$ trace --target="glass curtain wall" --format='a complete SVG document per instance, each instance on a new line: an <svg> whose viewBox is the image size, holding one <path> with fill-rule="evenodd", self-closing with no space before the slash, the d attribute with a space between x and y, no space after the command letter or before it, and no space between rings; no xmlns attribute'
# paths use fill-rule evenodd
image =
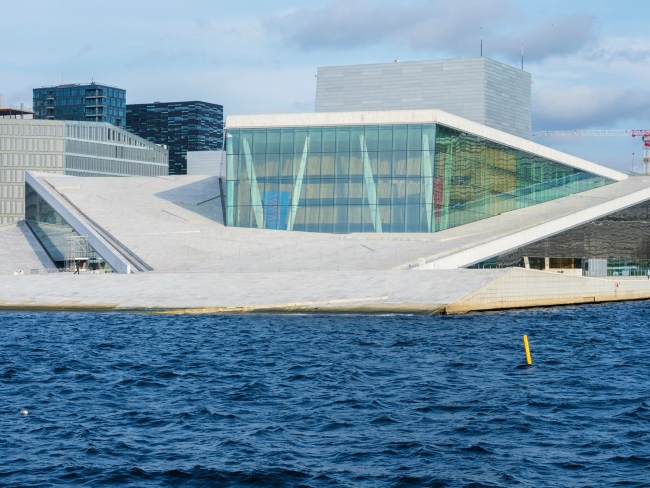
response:
<svg viewBox="0 0 650 488"><path fill-rule="evenodd" d="M608 184L611 180L442 126L420 124L416 125L348 126L290 128L230 129L227 135L227 224L233 226L334 233L371 232L435 232L545 201Z"/></svg>
<svg viewBox="0 0 650 488"><path fill-rule="evenodd" d="M479 137L442 126L438 126L436 145L434 193L436 221L436 230L442 230L501 214L510 211L599 187L614 182L607 178L589 173L536 155L502 145Z"/></svg>

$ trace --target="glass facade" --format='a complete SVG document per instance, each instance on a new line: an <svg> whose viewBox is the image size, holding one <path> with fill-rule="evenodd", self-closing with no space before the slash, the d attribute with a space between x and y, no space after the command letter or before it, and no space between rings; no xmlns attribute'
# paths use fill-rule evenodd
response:
<svg viewBox="0 0 650 488"><path fill-rule="evenodd" d="M227 135L227 224L233 226L334 233L371 232L435 232L612 183L609 179L441 125L440 124L344 126L246 129L229 129Z"/></svg>
<svg viewBox="0 0 650 488"><path fill-rule="evenodd" d="M526 267L539 270L550 269L583 269L584 274L591 276L644 275L650 267L650 242L647 237L650 218L650 202L645 202L622 210L537 242L502 254L473 266L472 268ZM596 272L594 264L601 264L601 269Z"/></svg>
<svg viewBox="0 0 650 488"><path fill-rule="evenodd" d="M126 127L126 103L125 90L105 85L91 83L85 84L63 85L33 89L33 106L35 119L65 120L97 122L107 122L120 127Z"/></svg>
<svg viewBox="0 0 650 488"><path fill-rule="evenodd" d="M192 101L186 102L139 104L128 104L127 109L127 130L143 138L156 143L166 145L169 150L169 174L187 174L187 151L211 151L223 149L223 106L206 102Z"/></svg>
<svg viewBox="0 0 650 488"><path fill-rule="evenodd" d="M29 184L25 183L25 221L56 266L61 269L72 271L76 268L77 263L82 270L101 270L105 272L112 272L113 270L95 250L87 244L83 238L71 227L65 221Z"/></svg>

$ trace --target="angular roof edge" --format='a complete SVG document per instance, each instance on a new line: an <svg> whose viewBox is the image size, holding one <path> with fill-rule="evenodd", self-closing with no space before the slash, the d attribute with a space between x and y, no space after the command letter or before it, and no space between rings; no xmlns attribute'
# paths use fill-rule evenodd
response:
<svg viewBox="0 0 650 488"><path fill-rule="evenodd" d="M418 124L435 123L476 135L513 148L534 154L569 166L618 181L626 180L629 176L624 173L556 150L510 134L437 109L417 110L372 111L358 112L329 112L239 115L226 115L226 129L280 127L295 127L353 125L409 124Z"/></svg>

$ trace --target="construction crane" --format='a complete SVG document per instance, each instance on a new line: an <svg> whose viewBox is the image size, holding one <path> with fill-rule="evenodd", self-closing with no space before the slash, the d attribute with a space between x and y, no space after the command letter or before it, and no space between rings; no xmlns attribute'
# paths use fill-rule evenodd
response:
<svg viewBox="0 0 650 488"><path fill-rule="evenodd" d="M611 136L624 136L641 137L644 144L643 157L645 175L650 175L650 130L567 130L565 131L543 131L533 132L533 136L590 136L594 137Z"/></svg>

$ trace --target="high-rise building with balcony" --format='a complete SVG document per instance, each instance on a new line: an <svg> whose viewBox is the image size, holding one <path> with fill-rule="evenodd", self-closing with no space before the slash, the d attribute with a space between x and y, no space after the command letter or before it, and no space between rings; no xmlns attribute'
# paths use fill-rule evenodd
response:
<svg viewBox="0 0 650 488"><path fill-rule="evenodd" d="M73 120L91 122L107 122L122 128L126 126L126 107L125 90L115 87L92 82L88 84L70 84L37 88L33 90L34 119L63 120Z"/></svg>
<svg viewBox="0 0 650 488"><path fill-rule="evenodd" d="M169 148L169 174L187 174L187 151L215 151L223 149L223 106L200 101L162 103L158 102L146 104L129 104L126 111L127 129L137 135L152 142L165 145Z"/></svg>

